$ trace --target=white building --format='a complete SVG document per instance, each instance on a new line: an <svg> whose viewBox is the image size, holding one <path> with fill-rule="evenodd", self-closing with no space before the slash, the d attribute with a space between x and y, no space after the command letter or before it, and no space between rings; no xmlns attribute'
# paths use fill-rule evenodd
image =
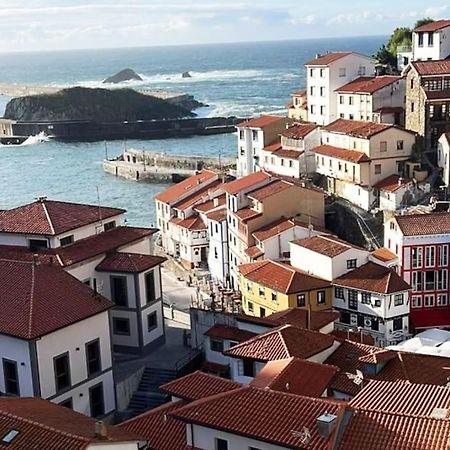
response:
<svg viewBox="0 0 450 450"><path fill-rule="evenodd" d="M0 322L0 390L2 394L25 397L41 397L69 407L75 411L96 417L102 417L115 411L115 400L109 320L108 312L114 304L59 268L49 264L41 264L37 261L25 262L0 259L0 298L2 312Z"/></svg>
<svg viewBox="0 0 450 450"><path fill-rule="evenodd" d="M349 52L337 52L323 55L317 55L316 58L305 64L307 73L307 91L308 121L316 123L320 125L326 125L332 122L338 118L337 107L337 95L335 91L340 87L359 77L374 75L376 62L375 60L369 57L355 53Z"/></svg>
<svg viewBox="0 0 450 450"><path fill-rule="evenodd" d="M206 215L208 223L209 233L209 242L208 267L212 281L220 285L225 286L229 283L229 278L228 240L227 212L226 208L224 208L209 212Z"/></svg>
<svg viewBox="0 0 450 450"><path fill-rule="evenodd" d="M403 175L405 163L411 156L416 134L393 125L339 119L322 129L322 145L315 148L317 172L327 177L327 184L328 192L344 198L363 209L368 210L375 206L377 195L373 188L377 183L393 174Z"/></svg>
<svg viewBox="0 0 450 450"><path fill-rule="evenodd" d="M450 20L439 20L423 25L417 28L413 31L413 61L428 60L443 60L450 56Z"/></svg>
<svg viewBox="0 0 450 450"><path fill-rule="evenodd" d="M442 179L446 188L450 187L450 133L447 133L440 136L438 143L438 167L440 167L442 171Z"/></svg>
<svg viewBox="0 0 450 450"><path fill-rule="evenodd" d="M238 177L246 176L260 170L260 163L261 151L267 146L277 140L279 133L283 131L291 120L286 117L276 116L261 116L261 117L248 120L236 126L237 130L238 144L237 173Z"/></svg>
<svg viewBox="0 0 450 450"><path fill-rule="evenodd" d="M334 284L333 307L340 312L340 318L337 324L337 328L347 330L360 329L373 337L376 345L382 347L400 342L409 336L409 310L408 293L410 286L395 272L391 269L371 262L369 262L335 279L332 284Z"/></svg>
<svg viewBox="0 0 450 450"><path fill-rule="evenodd" d="M418 198L419 192L414 181L410 179L404 178L397 175L392 175L377 183L374 187L379 194L379 208L384 211L395 211L409 205Z"/></svg>
<svg viewBox="0 0 450 450"><path fill-rule="evenodd" d="M337 95L337 117L344 119L355 120L371 122L388 123L399 125L404 125L404 112L406 87L404 78L397 76L378 76L374 77L362 77L352 81L336 89Z"/></svg>

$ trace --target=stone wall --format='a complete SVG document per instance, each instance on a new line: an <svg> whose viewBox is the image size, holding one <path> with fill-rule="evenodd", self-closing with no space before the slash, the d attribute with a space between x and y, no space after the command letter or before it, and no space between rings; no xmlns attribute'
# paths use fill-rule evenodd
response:
<svg viewBox="0 0 450 450"><path fill-rule="evenodd" d="M405 125L406 129L412 130L421 136L425 136L426 128L426 114L425 95L423 91L420 87L421 83L421 79L415 70L410 69L407 75L406 86L406 107L405 111L406 115ZM412 112L412 105L414 102L414 112Z"/></svg>

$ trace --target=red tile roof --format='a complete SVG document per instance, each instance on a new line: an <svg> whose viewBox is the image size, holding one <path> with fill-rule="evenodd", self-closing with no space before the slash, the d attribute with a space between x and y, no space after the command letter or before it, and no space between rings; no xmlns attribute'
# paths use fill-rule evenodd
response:
<svg viewBox="0 0 450 450"><path fill-rule="evenodd" d="M374 188L381 191L390 192L395 192L402 187L412 183L412 180L407 178L403 178L398 175L393 174L374 185Z"/></svg>
<svg viewBox="0 0 450 450"><path fill-rule="evenodd" d="M330 334L334 336L337 340L342 341L348 340L353 342L365 344L369 345L374 346L375 344L374 338L370 335L363 332L362 333L354 331L337 330L333 330Z"/></svg>
<svg viewBox="0 0 450 450"><path fill-rule="evenodd" d="M207 218L210 220L218 222L222 222L222 221L226 220L227 216L227 209L223 208L225 209L222 209L210 212L206 214Z"/></svg>
<svg viewBox="0 0 450 450"><path fill-rule="evenodd" d="M278 326L286 324L290 324L299 328L308 329L319 331L324 327L336 321L340 317L340 313L336 311L312 311L308 313L308 310L297 308L291 308L269 315L267 319Z"/></svg>
<svg viewBox="0 0 450 450"><path fill-rule="evenodd" d="M422 214L402 215L396 216L395 219L404 236L415 236L426 235L445 234L450 233L450 214L446 212L440 212L438 213Z"/></svg>
<svg viewBox="0 0 450 450"><path fill-rule="evenodd" d="M431 60L429 61L415 61L410 64L412 65L419 75L423 76L446 75L450 74L450 60Z"/></svg>
<svg viewBox="0 0 450 450"><path fill-rule="evenodd" d="M324 255L328 257L333 258L353 248L364 250L364 249L355 246L342 240L330 235L322 235L318 236L314 236L309 238L299 239L291 242L294 244L320 254Z"/></svg>
<svg viewBox="0 0 450 450"><path fill-rule="evenodd" d="M267 362L263 369L259 372L250 384L255 387L272 389L272 390L310 397L321 397L326 390L330 382L338 371L337 367L317 363L295 358L288 358L290 359L271 361Z"/></svg>
<svg viewBox="0 0 450 450"><path fill-rule="evenodd" d="M256 360L265 362L275 360L296 357L303 359L307 359L331 347L335 341L332 336L317 332L303 329L290 325L284 325L256 336L225 351L224 354L235 358L243 358Z"/></svg>
<svg viewBox="0 0 450 450"><path fill-rule="evenodd" d="M242 385L229 380L208 374L200 371L195 372L187 375L160 386L160 390L166 393L181 399L189 401L193 401L216 395L220 393L227 392L241 388Z"/></svg>
<svg viewBox="0 0 450 450"><path fill-rule="evenodd" d="M138 434L144 437L148 441L149 449L156 450L187 450L186 439L186 425L182 422L172 417L171 414L185 406L187 402L181 401L176 402L170 402L117 425L117 428Z"/></svg>
<svg viewBox="0 0 450 450"><path fill-rule="evenodd" d="M223 194L211 200L206 201L206 202L199 205L195 206L195 210L199 212L207 213L216 209L217 208L226 204L226 198L225 194Z"/></svg>
<svg viewBox="0 0 450 450"><path fill-rule="evenodd" d="M411 286L393 270L384 266L371 262L365 264L345 274L333 281L334 285L375 293L384 294L392 294L410 290Z"/></svg>
<svg viewBox="0 0 450 450"><path fill-rule="evenodd" d="M19 450L29 449L40 450L77 450L106 445L144 441L143 437L135 433L112 426L106 425L107 439L101 439L95 436L95 427L96 419L87 416L40 398L2 398L0 400L0 436L5 437L12 429L19 432L10 444L0 443L0 448L4 449Z"/></svg>
<svg viewBox="0 0 450 450"><path fill-rule="evenodd" d="M158 256L150 255L128 253L114 252L114 253L107 255L103 261L96 267L95 271L106 272L135 273L140 273L160 265L167 260L167 258Z"/></svg>
<svg viewBox="0 0 450 450"><path fill-rule="evenodd" d="M342 86L335 90L336 92L341 93L357 93L372 94L385 87L397 82L403 78L399 76L384 75L386 76L366 77L361 77L346 84Z"/></svg>
<svg viewBox="0 0 450 450"><path fill-rule="evenodd" d="M266 182L272 178L268 173L264 172L257 172L235 180L227 184L224 188L225 192L234 195L242 191L247 191L247 192L258 185L262 185L266 180Z"/></svg>
<svg viewBox="0 0 450 450"><path fill-rule="evenodd" d="M299 90L301 91L297 91L292 94L294 96L303 97L307 95L307 91L305 90Z"/></svg>
<svg viewBox="0 0 450 450"><path fill-rule="evenodd" d="M250 339L257 334L249 331L243 330L236 327L229 326L221 324L216 324L205 332L205 335L212 337L240 342Z"/></svg>
<svg viewBox="0 0 450 450"><path fill-rule="evenodd" d="M292 184L282 180L274 180L266 185L250 192L247 194L249 198L251 198L261 202L267 198L292 188L293 186Z"/></svg>
<svg viewBox="0 0 450 450"><path fill-rule="evenodd" d="M155 198L157 200L166 203L170 203L175 202L186 195L186 194L191 193L200 185L205 185L209 184L218 179L218 175L214 172L209 170L202 170L201 172L182 181L170 187L164 191L156 195Z"/></svg>
<svg viewBox="0 0 450 450"><path fill-rule="evenodd" d="M273 152L273 154L277 157L291 159L298 159L304 152L302 151L283 148L282 148Z"/></svg>
<svg viewBox="0 0 450 450"><path fill-rule="evenodd" d="M350 135L356 137L367 139L379 133L391 128L395 128L396 125L379 123L367 122L352 120L341 119L337 119L337 120L326 126L322 130L327 132L343 134ZM402 130L410 133L412 132L406 130Z"/></svg>
<svg viewBox="0 0 450 450"><path fill-rule="evenodd" d="M254 259L258 258L264 255L264 252L261 250L255 245L250 247L245 250L245 254L251 258Z"/></svg>
<svg viewBox="0 0 450 450"><path fill-rule="evenodd" d="M198 215L195 215L183 220L183 219L178 218L172 218L169 222L181 228L193 231L198 230L204 230L208 229L202 218Z"/></svg>
<svg viewBox="0 0 450 450"><path fill-rule="evenodd" d="M355 163L365 163L370 162L370 158L364 153L358 151L345 149L328 145L321 145L314 148L313 151L314 153L323 155L344 160L349 161Z"/></svg>
<svg viewBox="0 0 450 450"><path fill-rule="evenodd" d="M319 55L314 59L309 61L304 65L309 66L326 66L334 62L351 54L351 52L335 52L331 53L328 53L324 55Z"/></svg>
<svg viewBox="0 0 450 450"><path fill-rule="evenodd" d="M44 199L36 202L13 209L0 212L0 232L45 235L52 236L60 234L103 220L125 213L126 211L122 209L95 206L91 205L71 203Z"/></svg>
<svg viewBox="0 0 450 450"><path fill-rule="evenodd" d="M441 450L448 449L450 430L450 421L432 419L424 417L399 414L391 414L380 411L367 411L359 409L354 412L343 434L339 449L343 450L352 449L391 450L403 449L414 450Z"/></svg>
<svg viewBox="0 0 450 450"><path fill-rule="evenodd" d="M313 131L317 129L319 125L308 123L295 123L281 133L281 136L292 139L303 139Z"/></svg>
<svg viewBox="0 0 450 450"><path fill-rule="evenodd" d="M325 400L309 398L280 392L249 387L244 387L237 390L221 394L194 402L176 411L173 415L181 420L215 429L221 430L288 448L318 450L325 450L329 448L329 440L319 437L316 419L326 412L337 415L341 407L336 403ZM307 445L302 445L301 436L305 427L310 430L311 438Z"/></svg>
<svg viewBox="0 0 450 450"><path fill-rule="evenodd" d="M319 289L325 289L330 286L330 282L307 274L286 264L270 260L266 260L261 263L260 262L243 264L239 266L239 272L248 280L268 287L277 292L288 294L292 294L305 291L309 291Z"/></svg>
<svg viewBox="0 0 450 450"><path fill-rule="evenodd" d="M450 20L437 20L430 23L426 24L425 24L415 29L414 28L414 32L433 32L448 27L450 27Z"/></svg>
<svg viewBox="0 0 450 450"><path fill-rule="evenodd" d="M3 312L0 316L0 333L26 339L33 339L50 333L105 311L113 307L113 303L100 295L95 293L92 289L61 269L57 267L42 264L36 265L32 263L6 260L0 260L0 308Z"/></svg>
<svg viewBox="0 0 450 450"><path fill-rule="evenodd" d="M398 257L388 249L384 247L382 247L375 250L371 253L372 256L379 260L383 262L390 262L398 259Z"/></svg>
<svg viewBox="0 0 450 450"><path fill-rule="evenodd" d="M270 143L269 145L265 146L263 150L268 152L272 153L282 148L281 141L279 138L274 142Z"/></svg>
<svg viewBox="0 0 450 450"><path fill-rule="evenodd" d="M263 216L261 215L263 214L250 208L243 208L234 213L234 215L241 221L246 221L254 219L257 217Z"/></svg>
<svg viewBox="0 0 450 450"><path fill-rule="evenodd" d="M371 380L365 384L363 390L350 401L350 406L357 409L361 409L391 413L407 414L418 416L431 417L434 409L437 408L448 409L445 418L450 418L450 388L443 386L439 386L420 384L412 384L401 381L397 382Z"/></svg>
<svg viewBox="0 0 450 450"><path fill-rule="evenodd" d="M216 192L221 190L225 184L220 180L216 180L203 187L187 197L180 201L173 204L172 207L180 211L185 211L191 207L203 202Z"/></svg>
<svg viewBox="0 0 450 450"><path fill-rule="evenodd" d="M263 128L281 121L286 121L287 119L286 117L278 116L264 115L259 117L250 119L246 121L240 123L235 127L240 128Z"/></svg>

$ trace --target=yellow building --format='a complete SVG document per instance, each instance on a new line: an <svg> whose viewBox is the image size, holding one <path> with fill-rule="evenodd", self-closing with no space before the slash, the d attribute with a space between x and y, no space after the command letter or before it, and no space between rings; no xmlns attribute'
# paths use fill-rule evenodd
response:
<svg viewBox="0 0 450 450"><path fill-rule="evenodd" d="M258 317L264 317L274 313L295 307L312 311L320 311L332 308L332 290L330 282L310 275L287 264L269 260L239 265L239 288L242 294L242 304L244 313L250 315Z"/></svg>

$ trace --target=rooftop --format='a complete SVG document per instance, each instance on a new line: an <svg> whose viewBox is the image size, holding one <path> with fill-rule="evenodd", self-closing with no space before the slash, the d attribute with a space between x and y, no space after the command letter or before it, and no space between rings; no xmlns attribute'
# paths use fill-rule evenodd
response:
<svg viewBox="0 0 450 450"><path fill-rule="evenodd" d="M292 139L302 139L306 137L310 133L318 128L318 124L306 123L295 123L282 132L281 136Z"/></svg>
<svg viewBox="0 0 450 450"><path fill-rule="evenodd" d="M244 330L242 330L236 327L229 326L222 324L216 324L205 332L205 335L216 338L225 339L240 342L245 341L255 336L257 334L255 333Z"/></svg>
<svg viewBox="0 0 450 450"><path fill-rule="evenodd" d="M264 362L295 357L303 359L307 359L331 347L335 341L332 336L317 332L303 329L290 325L285 325L256 336L225 351L224 354L235 358L242 358L255 360Z"/></svg>
<svg viewBox="0 0 450 450"><path fill-rule="evenodd" d="M400 229L404 236L413 236L430 235L450 233L450 213L444 212L440 212L438 213L416 214L395 216L395 219Z"/></svg>
<svg viewBox="0 0 450 450"><path fill-rule="evenodd" d="M332 63L341 59L351 54L351 52L334 52L332 53L328 53L324 55L317 55L315 59L309 61L304 65L309 66L327 66Z"/></svg>
<svg viewBox="0 0 450 450"><path fill-rule="evenodd" d="M292 149L281 148L279 149L274 151L273 154L277 157L291 159L297 159L305 152L301 151Z"/></svg>
<svg viewBox="0 0 450 450"><path fill-rule="evenodd" d="M292 188L293 186L292 184L282 180L275 179L269 183L262 187L257 188L257 189L250 192L246 195L251 198L261 202L262 201L272 196L284 191Z"/></svg>
<svg viewBox="0 0 450 450"><path fill-rule="evenodd" d="M437 20L430 23L426 24L425 24L415 29L414 28L414 32L433 32L448 27L450 27L450 20Z"/></svg>
<svg viewBox="0 0 450 450"><path fill-rule="evenodd" d="M169 222L179 227L185 229L194 231L197 230L205 230L208 228L207 227L203 220L199 215L196 214L186 219L176 218L172 218Z"/></svg>
<svg viewBox="0 0 450 450"><path fill-rule="evenodd" d="M189 401L193 401L216 395L223 392L227 392L241 388L242 385L226 379L199 371L187 375L160 386L160 390L175 397Z"/></svg>
<svg viewBox="0 0 450 450"><path fill-rule="evenodd" d="M250 119L246 121L240 123L235 127L240 128L264 128L266 127L282 121L286 121L286 117L269 115L264 115L259 117Z"/></svg>
<svg viewBox="0 0 450 450"><path fill-rule="evenodd" d="M261 171L260 172L256 172L238 179L229 183L224 187L224 191L232 195L234 195L240 192L245 190L247 191L254 187L263 183L271 179L271 176L265 172Z"/></svg>
<svg viewBox="0 0 450 450"><path fill-rule="evenodd" d="M216 192L221 190L225 184L220 180L215 180L207 185L200 188L187 197L177 202L173 203L172 207L180 211L185 211L191 207L196 206L200 202L204 201L205 198L209 198L211 196Z"/></svg>
<svg viewBox="0 0 450 450"><path fill-rule="evenodd" d="M2 312L0 316L0 333L24 339L35 339L95 315L106 311L113 307L113 303L100 295L95 293L92 289L58 267L48 265L6 260L0 260L0 305Z"/></svg>
<svg viewBox="0 0 450 450"><path fill-rule="evenodd" d="M244 251L246 255L250 257L251 259L255 259L260 257L264 255L264 252L261 250L255 245L250 247L249 247Z"/></svg>
<svg viewBox="0 0 450 450"><path fill-rule="evenodd" d="M450 74L450 60L446 60L414 61L411 64L419 75L423 76L446 75Z"/></svg>
<svg viewBox="0 0 450 450"><path fill-rule="evenodd" d="M170 203L174 202L178 200L185 195L196 190L199 185L206 185L218 179L218 175L214 172L209 170L202 170L201 172L182 181L170 187L164 191L156 195L155 198L157 200L166 203Z"/></svg>
<svg viewBox="0 0 450 450"><path fill-rule="evenodd" d="M373 187L381 191L390 192L395 192L399 189L413 182L411 179L400 177L399 175L393 174L375 184Z"/></svg>
<svg viewBox="0 0 450 450"><path fill-rule="evenodd" d="M352 120L341 119L337 119L337 120L328 125L323 128L323 131L342 134L350 135L355 137L367 139L379 133L391 128L395 128L396 125L379 123L367 122ZM408 133L412 132L407 131Z"/></svg>
<svg viewBox="0 0 450 450"><path fill-rule="evenodd" d="M226 204L226 198L225 194L222 194L222 195L198 205L194 207L198 212L207 213L212 211Z"/></svg>
<svg viewBox="0 0 450 450"><path fill-rule="evenodd" d="M158 256L139 254L115 252L111 254L108 254L102 262L97 266L95 270L101 272L137 273L140 273L155 267L161 264L167 260L167 258Z"/></svg>
<svg viewBox="0 0 450 450"><path fill-rule="evenodd" d="M222 208L224 209L217 210L207 213L206 217L210 220L218 222L222 222L222 221L226 220L227 216L227 210L226 208Z"/></svg>
<svg viewBox="0 0 450 450"><path fill-rule="evenodd" d="M373 251L371 254L373 257L383 262L389 262L393 261L398 260L398 259L397 255L396 255L388 249L384 247L382 247Z"/></svg>
<svg viewBox="0 0 450 450"><path fill-rule="evenodd" d="M268 152L272 153L280 149L282 149L281 141L279 137L278 139L271 143L265 146L263 150Z"/></svg>
<svg viewBox="0 0 450 450"><path fill-rule="evenodd" d="M328 257L333 258L353 248L360 250L365 250L355 246L342 240L330 235L321 235L319 236L314 236L309 238L299 239L291 242L294 244L309 250L323 255Z"/></svg>
<svg viewBox="0 0 450 450"><path fill-rule="evenodd" d="M268 287L278 292L286 294L290 294L324 288L330 287L330 282L313 276L294 268L290 265L270 260L266 260L261 262L243 264L239 266L240 273L248 280Z"/></svg>
<svg viewBox="0 0 450 450"><path fill-rule="evenodd" d="M18 207L10 210L0 211L0 232L54 236L103 220L125 213L126 211L121 209L49 200L44 198L33 203Z"/></svg>
<svg viewBox="0 0 450 450"><path fill-rule="evenodd" d="M351 162L356 163L370 162L370 158L364 153L358 151L345 149L324 144L314 148L313 151L314 153L344 160Z"/></svg>
<svg viewBox="0 0 450 450"><path fill-rule="evenodd" d="M357 93L372 94L383 88L401 80L403 78L399 76L384 75L386 76L366 77L361 77L346 84L342 86L335 90L336 92L343 93Z"/></svg>
<svg viewBox="0 0 450 450"><path fill-rule="evenodd" d="M407 283L392 269L372 262L369 262L349 272L334 280L333 284L369 292L383 294L390 294L407 291L411 289L411 286Z"/></svg>

